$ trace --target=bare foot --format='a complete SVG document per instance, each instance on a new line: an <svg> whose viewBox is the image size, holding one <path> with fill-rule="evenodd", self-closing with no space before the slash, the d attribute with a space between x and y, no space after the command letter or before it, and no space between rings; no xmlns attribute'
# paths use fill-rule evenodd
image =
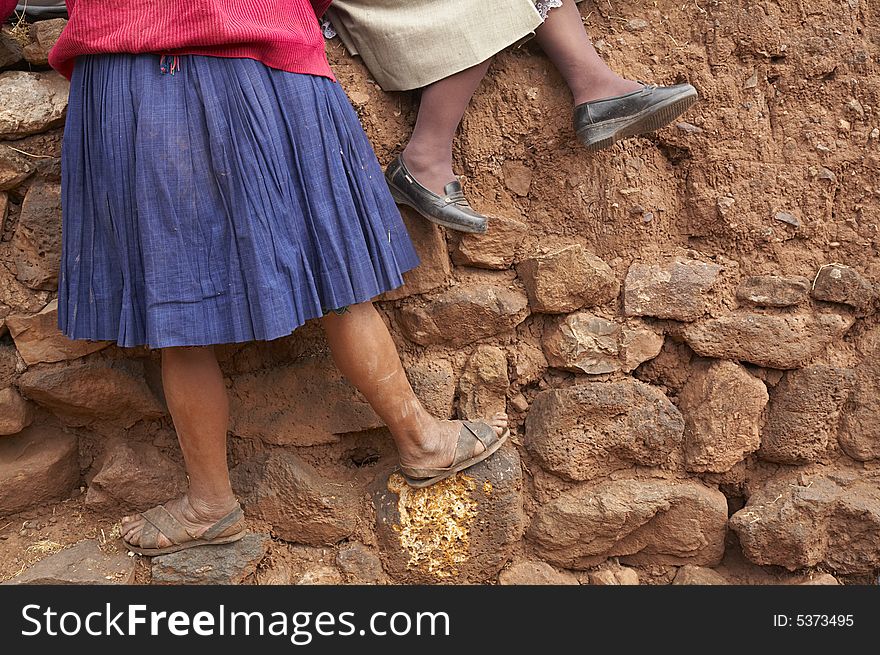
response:
<svg viewBox="0 0 880 655"><path fill-rule="evenodd" d="M400 452L400 461L402 466L409 468L445 468L452 465L455 457L462 421L442 420L436 420L435 429L424 438L420 444L414 444L405 452ZM484 421L493 428L497 436L501 437L508 428L508 416L504 413L497 413L491 419ZM485 450L483 444L477 441L470 456L475 456Z"/></svg>
<svg viewBox="0 0 880 655"><path fill-rule="evenodd" d="M188 495L168 501L163 505L181 524L194 538L198 538L209 528L232 511L238 503L234 498L227 504L212 506L195 501L191 504ZM121 536L126 543L133 546L140 546L141 536L146 522L140 514L123 517L121 527ZM160 533L156 547L163 548L173 545L165 535Z"/></svg>

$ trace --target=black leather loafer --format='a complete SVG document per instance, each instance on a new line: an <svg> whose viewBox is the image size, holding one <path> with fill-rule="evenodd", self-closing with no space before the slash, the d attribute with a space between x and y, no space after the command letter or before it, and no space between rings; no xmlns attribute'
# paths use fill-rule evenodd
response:
<svg viewBox="0 0 880 655"><path fill-rule="evenodd" d="M429 221L454 230L471 233L486 233L488 225L487 218L473 210L464 196L460 182L456 180L446 185L443 196L438 195L420 184L408 171L401 157L397 156L386 169L385 177L393 198L398 204L410 206Z"/></svg>
<svg viewBox="0 0 880 655"><path fill-rule="evenodd" d="M584 103L574 108L574 128L580 141L592 152L609 146L622 139L652 132L670 123L697 101L697 91L690 83L671 86L643 85L642 89L620 96Z"/></svg>

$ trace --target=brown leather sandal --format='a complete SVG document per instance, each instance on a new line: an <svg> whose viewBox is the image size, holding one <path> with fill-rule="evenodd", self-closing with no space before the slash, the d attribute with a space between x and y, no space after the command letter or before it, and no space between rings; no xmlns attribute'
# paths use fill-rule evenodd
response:
<svg viewBox="0 0 880 655"><path fill-rule="evenodd" d="M407 466L401 462L400 467L401 475L410 486L417 488L423 488L434 484L474 465L487 459L501 447L510 435L509 429L505 429L504 433L499 437L491 426L482 422L463 421L461 428L452 465L448 467L434 468L423 468ZM476 455L471 456L478 441L484 446L484 450Z"/></svg>
<svg viewBox="0 0 880 655"><path fill-rule="evenodd" d="M139 514L146 522L140 534L140 545L133 545L123 539L127 548L136 553L150 557L172 553L198 546L225 544L235 542L246 535L243 510L238 505L231 512L216 522L203 533L198 536L191 534L164 506L160 505ZM173 545L165 547L158 548L159 536L164 535Z"/></svg>

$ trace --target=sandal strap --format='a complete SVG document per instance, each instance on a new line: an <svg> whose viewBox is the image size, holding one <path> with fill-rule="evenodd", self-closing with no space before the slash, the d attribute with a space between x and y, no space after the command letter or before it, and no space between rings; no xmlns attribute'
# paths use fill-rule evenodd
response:
<svg viewBox="0 0 880 655"><path fill-rule="evenodd" d="M222 534L243 520L244 515L241 508L238 504L232 511L215 523L202 534L200 538L208 540L221 536L226 536Z"/></svg>
<svg viewBox="0 0 880 655"><path fill-rule="evenodd" d="M159 505L141 513L148 525L152 525L174 545L178 545L184 543L194 538L179 521L163 506Z"/></svg>
<svg viewBox="0 0 880 655"><path fill-rule="evenodd" d="M482 422L464 421L463 426L467 428L480 443L487 449L500 439L495 429L486 423ZM471 453L474 451L471 448Z"/></svg>
<svg viewBox="0 0 880 655"><path fill-rule="evenodd" d="M158 548L158 542L160 534L161 534L158 528L153 524L149 522L145 522L140 534L139 543L140 547L149 549Z"/></svg>

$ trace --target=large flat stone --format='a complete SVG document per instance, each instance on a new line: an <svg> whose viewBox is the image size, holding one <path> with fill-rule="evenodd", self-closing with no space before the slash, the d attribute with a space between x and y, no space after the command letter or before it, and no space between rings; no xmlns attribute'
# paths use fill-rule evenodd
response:
<svg viewBox="0 0 880 655"><path fill-rule="evenodd" d="M165 415L164 407L145 381L143 364L138 360L80 361L71 365L27 370L18 380L18 386L24 395L58 415L65 423L75 426L86 426L98 421L117 423L127 428L143 419L158 418Z"/></svg>
<svg viewBox="0 0 880 655"><path fill-rule="evenodd" d="M788 372L771 394L769 414L761 438L760 457L766 460L786 464L805 464L831 456L836 445L836 437L841 414L853 388L855 376L851 369L818 365Z"/></svg>
<svg viewBox="0 0 880 655"><path fill-rule="evenodd" d="M839 574L871 573L880 568L880 478L876 472L860 475L852 471L828 471L812 474L792 473L765 485L748 499L748 503L731 517L730 526L738 534L745 556L755 564L782 566L792 571L821 564Z"/></svg>
<svg viewBox="0 0 880 655"><path fill-rule="evenodd" d="M239 436L261 440L267 444L307 446L338 441L340 434L377 428L384 425L361 394L346 380L333 363L328 354L300 359L236 377L231 390L231 411L232 431Z"/></svg>
<svg viewBox="0 0 880 655"><path fill-rule="evenodd" d="M289 450L276 449L259 455L236 466L231 472L232 484L248 515L261 519L271 524L274 534L288 541L313 545L330 545L343 540L354 532L358 510L358 499L349 486L333 483L325 478L313 467Z"/></svg>
<svg viewBox="0 0 880 655"><path fill-rule="evenodd" d="M167 585L239 585L256 572L257 567L267 554L271 538L265 534L248 533L241 540L228 544L196 547L170 554L152 558L151 562L152 584Z"/></svg>
<svg viewBox="0 0 880 655"><path fill-rule="evenodd" d="M77 437L52 428L43 426L33 426L16 435L0 439L0 515L15 513L44 502L66 497L79 482L80 475Z"/></svg>
<svg viewBox="0 0 880 655"><path fill-rule="evenodd" d="M406 302L397 309L403 334L410 340L420 345L438 344L453 347L460 347L500 333L510 331L522 322L528 316L528 302L525 295L514 286L502 284L493 280L459 285L438 295L428 297L422 302Z"/></svg>
<svg viewBox="0 0 880 655"><path fill-rule="evenodd" d="M112 553L102 551L96 540L83 540L72 546L44 558L4 584L11 585L93 585L132 584L135 578L136 560L123 552Z"/></svg>
<svg viewBox="0 0 880 655"><path fill-rule="evenodd" d="M787 369L803 367L822 352L833 341L843 336L853 324L853 317L831 313L814 314L808 313L765 314L743 310L737 310L724 315L689 325L684 330L683 334L689 346L698 354L708 357L748 362L770 368Z"/></svg>
<svg viewBox="0 0 880 655"><path fill-rule="evenodd" d="M14 139L44 131L63 123L68 104L69 82L62 76L54 72L39 73L16 71L0 73L0 139Z"/></svg>
<svg viewBox="0 0 880 655"><path fill-rule="evenodd" d="M722 268L718 265L692 260L677 259L662 265L635 263L631 265L624 283L624 313L630 316L646 316L683 321L692 321L702 317L714 302L714 290Z"/></svg>
<svg viewBox="0 0 880 655"><path fill-rule="evenodd" d="M685 418L685 455L687 470L695 472L726 472L749 454L756 451L761 443L760 435L763 411L768 401L768 392L763 382L752 376L741 366L732 361L701 361L693 367L691 375L679 394L678 406Z"/></svg>
<svg viewBox="0 0 880 655"><path fill-rule="evenodd" d="M85 502L90 509L108 515L142 511L181 495L186 489L186 474L183 467L165 456L154 445L137 442L119 442L109 447L100 470L92 479L87 492Z"/></svg>
<svg viewBox="0 0 880 655"><path fill-rule="evenodd" d="M15 315L7 317L7 324L16 346L23 359L29 366L40 363L49 363L77 359L107 347L111 342L97 342L69 339L61 333L58 327L58 302L56 298L37 314L31 315Z"/></svg>
<svg viewBox="0 0 880 655"><path fill-rule="evenodd" d="M588 252L579 244L572 244L561 248L538 254L522 261L517 267L517 272L524 284L532 311L550 313L563 313L607 303L615 299L619 293L620 285L612 270L603 260Z"/></svg>
<svg viewBox="0 0 880 655"><path fill-rule="evenodd" d="M610 557L619 557L621 562L633 564L693 564L711 566L720 563L724 552L724 540L727 528L727 500L721 492L694 481L648 480L619 480L575 487L541 506L533 517L527 535L534 544L538 555L551 564L574 569L585 569L600 563Z"/></svg>
<svg viewBox="0 0 880 655"><path fill-rule="evenodd" d="M544 469L568 479L577 481L590 480L615 470L629 468L636 464L644 466L671 466L680 455L684 423L679 411L658 388L627 378L616 382L592 382L561 389L551 389L538 394L530 407L525 424L526 446Z"/></svg>
<svg viewBox="0 0 880 655"><path fill-rule="evenodd" d="M522 535L524 519L522 512L522 477L520 461L515 448L506 445L490 458L448 479L423 489L410 488L397 473L379 478L373 498L376 514L376 533L385 570L396 582L408 584L443 584L482 583L493 579L511 556Z"/></svg>
<svg viewBox="0 0 880 655"><path fill-rule="evenodd" d="M61 187L59 183L37 180L28 190L22 205L21 213L12 242L13 248L17 251L14 261L17 278L24 284L33 289L55 290L57 286L61 255Z"/></svg>

